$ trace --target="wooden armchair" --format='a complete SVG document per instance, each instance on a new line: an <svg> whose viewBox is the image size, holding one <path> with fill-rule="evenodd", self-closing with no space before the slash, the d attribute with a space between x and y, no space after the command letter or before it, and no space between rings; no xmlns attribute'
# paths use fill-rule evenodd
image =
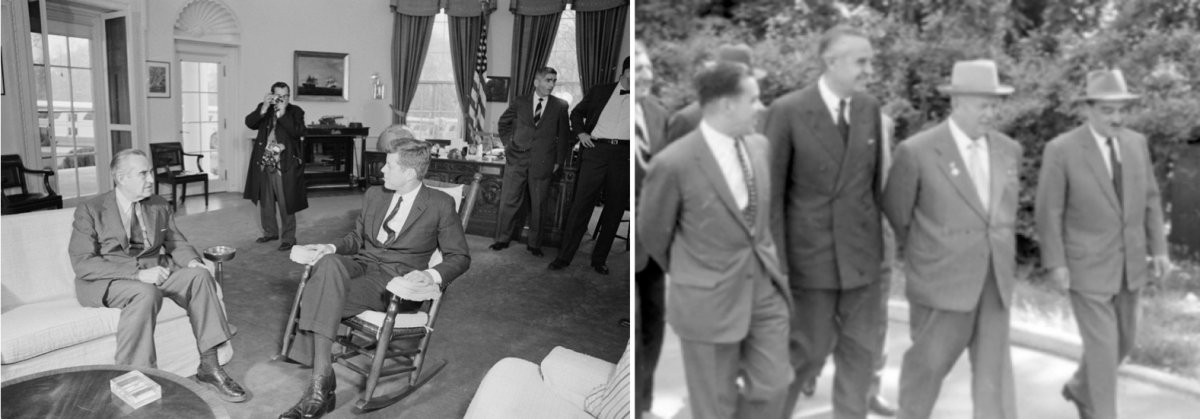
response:
<svg viewBox="0 0 1200 419"><path fill-rule="evenodd" d="M46 209L63 209L63 198L55 192L50 184L49 177L55 175L54 171L46 170L33 170L25 167L19 154L0 155L0 166L2 166L2 180L0 186L3 190L0 214L14 214ZM25 174L42 174L43 186L47 193L30 193Z"/></svg>
<svg viewBox="0 0 1200 419"><path fill-rule="evenodd" d="M164 183L170 184L172 189L171 204L174 210L177 201L183 201L187 198L187 183L203 182L205 204L206 208L209 203L209 178L202 165L203 155L183 152L181 143L150 143L151 157L155 180L155 194L159 194L159 184ZM184 160L185 156L196 158L197 171L187 171ZM182 185L182 195L177 194L178 185Z"/></svg>

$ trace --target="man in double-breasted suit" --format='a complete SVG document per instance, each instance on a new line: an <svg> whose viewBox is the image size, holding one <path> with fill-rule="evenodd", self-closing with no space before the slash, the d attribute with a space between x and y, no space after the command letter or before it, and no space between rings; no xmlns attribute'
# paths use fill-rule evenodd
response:
<svg viewBox="0 0 1200 419"><path fill-rule="evenodd" d="M301 146L304 129L304 112L300 107L290 104L290 88L285 82L276 82L260 104L244 118L247 128L258 131L251 153L243 197L259 205L261 226L265 233L255 241L262 243L277 239L281 240L280 251L289 250L296 242L296 213L308 207ZM276 222L275 213L278 212L280 221Z"/></svg>
<svg viewBox="0 0 1200 419"><path fill-rule="evenodd" d="M769 226L769 195L768 145L765 138L753 133L755 114L762 109L757 84L744 64L720 63L698 74L696 82L705 117L697 130L668 146L652 158L642 187L637 229L647 253L669 274L666 319L680 338L691 409L694 418L767 418L781 416L787 387L793 376L786 351L790 300L783 271Z"/></svg>
<svg viewBox="0 0 1200 419"><path fill-rule="evenodd" d="M382 170L384 186L370 188L363 197L363 209L353 230L334 243L301 246L312 254L310 278L300 303L298 348L312 342L312 379L301 400L280 417L285 418L318 418L333 407L336 382L331 365L331 351L341 319L369 310L384 311L390 298L386 285L395 277L405 277L419 284L438 284L442 289L469 268L470 257L461 222L453 198L442 192L423 186L422 181L429 165L430 147L428 143L408 138L394 139L387 138L387 161ZM444 259L435 266L428 266L435 250L441 250ZM404 301L401 311L417 310L420 302Z"/></svg>
<svg viewBox="0 0 1200 419"><path fill-rule="evenodd" d="M542 220L547 196L553 175L566 160L572 144L567 102L551 95L557 80L557 70L545 66L535 71L534 94L515 98L498 120L499 134L505 147L506 164L500 201L499 220L495 240L489 249L498 251L507 248L511 239L519 236L522 226L517 218L518 213L528 196L529 204L529 235L526 242L528 250L536 256L541 256Z"/></svg>
<svg viewBox="0 0 1200 419"><path fill-rule="evenodd" d="M894 230L899 249L905 261L906 295L909 301L912 346L904 355L900 379L899 418L929 418L945 377L965 349L971 351L974 418L1013 418L1017 417L1009 342L1009 302L1014 282L1015 256L1015 225L1019 188L1019 168L1023 150L1017 142L990 128L999 98L1012 92L1012 87L999 85L995 63L989 59L955 63L950 84L938 88L952 98L950 119L898 144L884 194L884 210Z"/></svg>
<svg viewBox="0 0 1200 419"><path fill-rule="evenodd" d="M882 352L886 313L887 282L880 274L883 252L882 216L878 205L881 188L881 153L884 149L879 101L865 93L866 85L873 72L871 62L874 52L865 34L849 27L835 27L823 35L818 47L826 71L814 85L776 99L768 112L763 132L772 143L772 196L774 224L782 226L776 239L789 266L789 281L796 307L791 320L791 352L797 377L789 393L788 412L792 411L800 393L812 394L814 382L832 351L836 367L833 398L834 418L865 418L869 411L873 365Z"/></svg>
<svg viewBox="0 0 1200 419"><path fill-rule="evenodd" d="M156 368L154 332L163 297L169 298L187 311L200 355L200 364L194 379L227 401L238 402L247 400L247 392L224 371L218 362L217 347L232 338L219 298L217 286L198 253L178 229L167 201L151 192L154 184L154 175L146 153L138 149L128 149L116 153L110 166L115 185L114 190L84 201L76 208L69 248L70 261L76 276L76 292L79 303L86 307L108 307L121 309L116 338L116 364L148 368Z"/></svg>
<svg viewBox="0 0 1200 419"><path fill-rule="evenodd" d="M1050 269L1052 279L1069 289L1071 303L1084 345L1083 360L1072 378L1062 389L1063 396L1075 404L1081 418L1113 419L1117 417L1116 369L1135 344L1139 293L1152 275L1160 278L1169 266L1159 191L1145 137L1124 127L1127 103L1139 96L1128 93L1121 70L1100 70L1089 73L1082 107L1087 123L1054 139L1045 146L1037 194L1036 217L1044 266ZM1147 264L1147 250L1153 258Z"/></svg>
<svg viewBox="0 0 1200 419"><path fill-rule="evenodd" d="M653 376L659 357L665 329L665 275L661 266L651 259L640 241L641 235L635 234L635 258L638 313L635 324L637 364L635 370L637 393L635 399L636 410L639 414L650 410L652 406ZM650 93L653 76L652 65L645 46L641 41L636 41L634 60L636 81L635 96L635 201L641 202L642 183L649 163L667 144L665 133L667 111Z"/></svg>

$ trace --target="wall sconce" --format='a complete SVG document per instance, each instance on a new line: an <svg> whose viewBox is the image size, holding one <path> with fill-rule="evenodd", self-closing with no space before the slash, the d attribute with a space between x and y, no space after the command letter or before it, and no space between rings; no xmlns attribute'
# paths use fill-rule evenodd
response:
<svg viewBox="0 0 1200 419"><path fill-rule="evenodd" d="M384 85L379 76L377 72L371 75L372 95L373 99L384 99Z"/></svg>

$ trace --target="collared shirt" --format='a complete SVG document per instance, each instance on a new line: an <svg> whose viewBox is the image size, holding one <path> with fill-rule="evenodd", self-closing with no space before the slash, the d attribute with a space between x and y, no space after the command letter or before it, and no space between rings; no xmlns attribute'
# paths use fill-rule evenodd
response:
<svg viewBox="0 0 1200 419"><path fill-rule="evenodd" d="M596 124L592 130L591 135L596 138L626 140L629 140L629 94L622 95L618 93L621 89L619 83L613 90L598 118Z"/></svg>
<svg viewBox="0 0 1200 419"><path fill-rule="evenodd" d="M982 180L984 185L990 185L990 156L988 142L986 135L974 140L968 137L958 126L954 121L953 118L949 118L949 129L962 159L968 166L967 170L969 177L970 169L970 165L974 164L971 158L972 146L980 147L980 152L982 156L981 167L981 171L987 178ZM989 199L981 197L982 201L986 202Z"/></svg>
<svg viewBox="0 0 1200 419"><path fill-rule="evenodd" d="M133 214L132 205L135 201L130 198L125 196L123 192L118 188L114 188L117 205L120 212L121 218L127 238L130 238L131 231L131 223ZM147 227L143 223L143 229ZM150 242L144 245L149 246ZM144 216L140 219L145 220Z"/></svg>
<svg viewBox="0 0 1200 419"><path fill-rule="evenodd" d="M1116 153L1115 157L1118 162L1122 161L1119 149L1120 145L1119 137L1114 136L1113 139L1114 147L1110 148L1107 142L1107 138L1102 136L1093 127L1089 122L1088 126L1089 130L1092 134L1102 155L1102 159L1111 179L1114 175L1109 153Z"/></svg>
<svg viewBox="0 0 1200 419"><path fill-rule="evenodd" d="M840 105L839 101L845 100L846 104L844 117L848 124L851 122L849 117L850 111L850 96L843 98L838 97L827 84L825 76L821 76L818 82L818 91L827 108L835 126L837 125L838 116L838 112Z"/></svg>
<svg viewBox="0 0 1200 419"><path fill-rule="evenodd" d="M386 225L397 234L400 234L402 229L410 214L417 195L424 186L420 186L405 194L393 193L392 198L385 212L385 216L391 212L396 206L398 202L400 206L395 215ZM440 284L442 280L440 273L433 269L427 269L425 272L433 278L434 282ZM386 242L388 234L381 226L376 237L377 241L382 242Z"/></svg>
<svg viewBox="0 0 1200 419"><path fill-rule="evenodd" d="M531 103L532 115L538 115L538 110L537 108L540 99L542 106L541 111L544 115L545 110L549 103L549 95L544 97L538 95L535 91L532 97Z"/></svg>
<svg viewBox="0 0 1200 419"><path fill-rule="evenodd" d="M702 120L699 126L700 131L714 156L739 209L744 209L749 203L749 192L746 185L745 178L741 165L735 139L716 130Z"/></svg>

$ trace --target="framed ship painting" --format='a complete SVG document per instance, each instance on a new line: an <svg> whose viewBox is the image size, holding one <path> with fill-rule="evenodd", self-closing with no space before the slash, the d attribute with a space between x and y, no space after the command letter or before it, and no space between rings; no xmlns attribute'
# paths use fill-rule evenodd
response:
<svg viewBox="0 0 1200 419"><path fill-rule="evenodd" d="M348 87L346 83L349 78L348 59L348 53L337 53L302 51L294 51L294 65L293 98L297 101L348 101Z"/></svg>

